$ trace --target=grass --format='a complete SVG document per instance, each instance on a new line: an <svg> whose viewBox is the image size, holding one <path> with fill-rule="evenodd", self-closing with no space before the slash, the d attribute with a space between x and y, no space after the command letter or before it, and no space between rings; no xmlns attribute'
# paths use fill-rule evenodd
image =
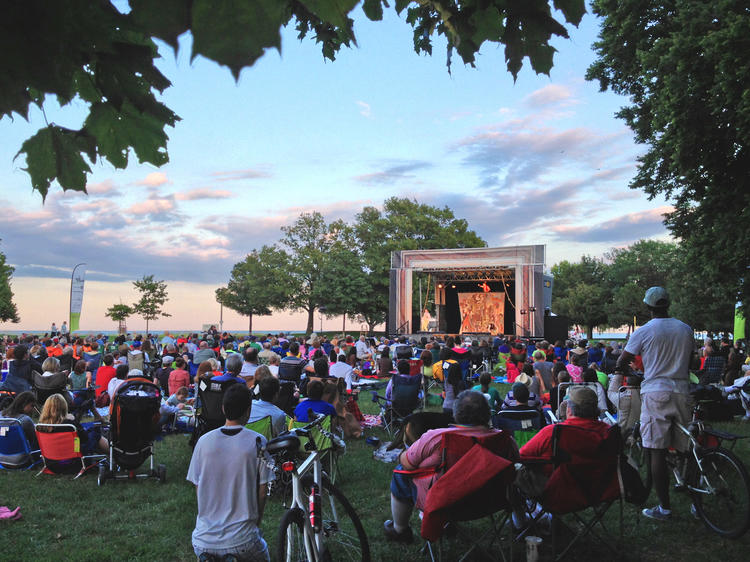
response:
<svg viewBox="0 0 750 562"><path fill-rule="evenodd" d="M103 487L98 487L93 473L74 482L70 476L35 476L37 471L17 472L0 471L0 505L21 506L24 519L18 522L0 521L0 560L33 560L54 558L58 560L195 560L189 540L197 511L194 487L185 480L191 452L185 435L171 435L156 443L156 460L168 465L167 484L161 485L154 479L136 482L109 482ZM625 546L622 553L625 559L652 561L691 559L745 560L750 543L750 532L738 540L724 540L710 532L689 515L689 498L682 494L673 494L675 518L671 523L659 523L643 519L631 504L624 504ZM368 532L373 560L422 560L421 540L405 546L388 543L381 537L382 522L389 517L389 484L392 466L372 459L373 449L362 439L349 441L347 452L341 459L338 485L353 504ZM267 506L262 527L272 553L283 508L277 497L272 497ZM607 560L613 557L593 542L584 542L577 546L571 560ZM746 440L737 444L736 451L746 464L750 466L750 443ZM716 426L742 434L750 434L750 427L735 422ZM455 559L456 541L446 541L448 560ZM374 405L363 397L360 407L367 413L374 413ZM477 522L467 528L472 535L482 529L484 522ZM376 427L366 433L386 439L384 432ZM517 545L514 556L524 559L523 546ZM411 527L418 532L419 522L414 515ZM613 523L617 510L611 509L608 521Z"/></svg>

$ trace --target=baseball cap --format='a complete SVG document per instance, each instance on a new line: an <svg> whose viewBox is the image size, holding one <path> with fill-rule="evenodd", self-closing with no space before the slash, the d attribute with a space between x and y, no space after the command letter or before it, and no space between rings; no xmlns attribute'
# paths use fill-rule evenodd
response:
<svg viewBox="0 0 750 562"><path fill-rule="evenodd" d="M598 398L596 392L592 389L588 387L575 387L570 390L568 398L571 402L579 406L587 406L593 408L598 407Z"/></svg>
<svg viewBox="0 0 750 562"><path fill-rule="evenodd" d="M658 286L654 286L649 288L646 292L643 302L648 306L653 308L662 307L669 305L669 296L666 290L662 287Z"/></svg>

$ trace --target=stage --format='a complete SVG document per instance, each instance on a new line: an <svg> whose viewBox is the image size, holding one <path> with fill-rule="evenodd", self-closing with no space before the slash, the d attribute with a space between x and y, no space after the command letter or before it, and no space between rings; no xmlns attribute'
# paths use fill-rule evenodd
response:
<svg viewBox="0 0 750 562"><path fill-rule="evenodd" d="M545 245L494 248L411 250L392 252L391 257L388 332L392 334L411 334L418 337L434 335L478 336L515 335L526 337L542 337L544 332L544 309L549 307L547 289L551 293L551 283L544 275ZM421 312L415 302L413 276L416 272L428 286ZM422 301L421 289L416 298Z"/></svg>

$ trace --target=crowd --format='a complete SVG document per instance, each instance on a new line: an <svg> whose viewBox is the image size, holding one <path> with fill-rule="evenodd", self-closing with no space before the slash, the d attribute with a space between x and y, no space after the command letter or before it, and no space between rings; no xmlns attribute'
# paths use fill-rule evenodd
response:
<svg viewBox="0 0 750 562"><path fill-rule="evenodd" d="M192 541L197 555L206 552L267 557L266 545L257 530L263 511L263 492L243 494L240 502L225 502L218 490L230 485L242 490L257 480L264 487L273 476L251 468L258 454L255 433L244 429L245 424L271 416L273 437L284 431L290 419L306 422L312 413L329 415L347 436L360 435L362 416L356 401L358 386L368 379L389 379L384 398L393 404L402 388L416 386L425 405L436 394L441 397L443 412L455 424L450 427L426 432L399 457L401 471L436 466L441 435L446 431L469 429L480 434L496 431L503 411L536 411L542 428L534 439L509 455L519 459L549 454L551 423L559 421L603 432L615 414L623 428L640 418L645 446L654 450L652 465L660 505L643 513L656 519L668 519L671 514L662 451L674 444L667 427L671 418L688 421L690 413L690 391L694 386L715 387L723 396L735 395L734 408L750 420L749 396L743 386L750 378L743 343L719 338L696 343L691 328L667 315L669 300L665 290L653 287L644 299L655 319L636 331L623 349L619 343L525 340L518 338L399 337L395 338L293 336L283 333L241 337L215 330L185 335L162 334L76 337L53 325L50 334L4 337L0 342L6 376L0 388L2 416L18 418L33 449L37 444L31 412L41 406L40 423L74 423L85 451L105 451L108 445L100 424L80 423L88 412L97 418L128 379L153 381L163 392L157 430L173 427L175 416L201 399L197 388L210 382L229 386L224 396L225 426L199 437L187 478L197 486L199 513ZM425 490L404 472L395 472L391 488L391 518L384 525L387 539L408 542L413 537L408 523L413 505L423 503ZM67 381L67 390L49 396L43 404L36 404L35 376L50 377L62 375ZM229 473L207 469L207 459L231 449L247 468ZM504 397L493 384L499 381L511 384ZM633 394L619 391L625 385L639 393L640 411ZM238 521L233 528L219 528L218 521Z"/></svg>

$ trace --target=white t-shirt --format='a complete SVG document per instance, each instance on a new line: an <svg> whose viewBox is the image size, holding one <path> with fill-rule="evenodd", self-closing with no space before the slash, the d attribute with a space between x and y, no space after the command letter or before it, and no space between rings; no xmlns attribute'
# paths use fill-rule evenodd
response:
<svg viewBox="0 0 750 562"><path fill-rule="evenodd" d="M347 363L342 361L338 361L330 366L329 371L330 376L338 378L345 378L347 390L351 390L352 386L353 376L353 368Z"/></svg>
<svg viewBox="0 0 750 562"><path fill-rule="evenodd" d="M258 511L257 487L272 480L271 460L268 456L258 464L258 438L262 449L267 441L258 433L243 427L235 434L224 433L238 428L225 426L204 434L196 443L186 479L197 486L198 513L192 537L193 545L203 549L222 548L232 548L243 544L251 538L252 531L257 527Z"/></svg>
<svg viewBox="0 0 750 562"><path fill-rule="evenodd" d="M688 325L674 318L654 318L634 332L624 350L635 355L641 355L644 366L644 380L641 386L641 393L664 391L687 394L689 390L689 365L694 346L693 331Z"/></svg>
<svg viewBox="0 0 750 562"><path fill-rule="evenodd" d="M112 399L115 395L117 390L120 386L126 382L126 379L120 379L113 377L108 384L107 392Z"/></svg>

